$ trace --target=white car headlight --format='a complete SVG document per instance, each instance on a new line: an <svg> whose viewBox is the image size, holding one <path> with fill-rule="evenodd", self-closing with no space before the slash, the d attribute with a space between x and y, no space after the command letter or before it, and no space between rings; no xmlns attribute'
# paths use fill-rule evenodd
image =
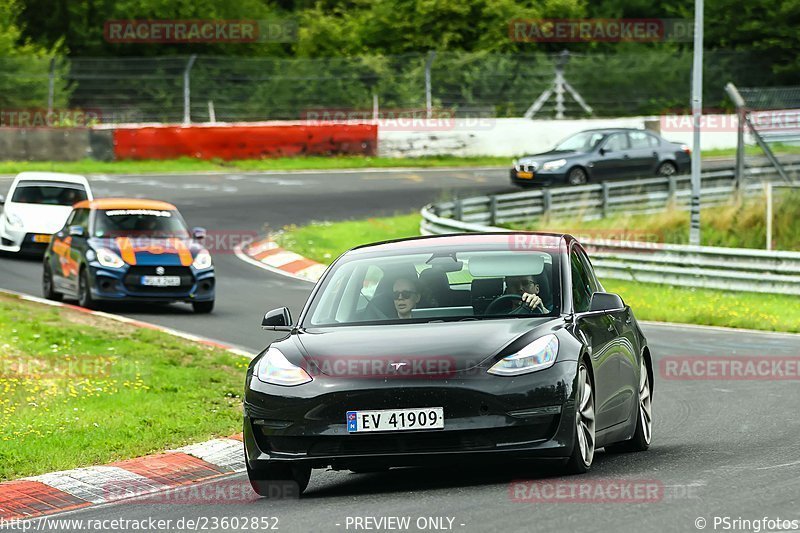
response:
<svg viewBox="0 0 800 533"><path fill-rule="evenodd" d="M557 160L546 162L542 165L543 170L556 170L566 165L567 163L566 159Z"/></svg>
<svg viewBox="0 0 800 533"><path fill-rule="evenodd" d="M502 359L492 366L488 371L491 374L502 376L515 376L545 369L551 367L556 361L558 350L558 340L555 335L549 334L538 339L529 344L517 352Z"/></svg>
<svg viewBox="0 0 800 533"><path fill-rule="evenodd" d="M266 353L259 361L254 369L254 373L259 380L265 383L286 386L294 386L303 384L312 381L311 376L304 370L288 361L284 355L276 348L269 348Z"/></svg>
<svg viewBox="0 0 800 533"><path fill-rule="evenodd" d="M110 250L106 248L100 248L96 250L96 259L102 266L110 268L120 268L126 264L117 254Z"/></svg>
<svg viewBox="0 0 800 533"><path fill-rule="evenodd" d="M194 259L193 264L194 268L198 270L202 270L210 268L212 265L212 261L210 253L206 250L201 250Z"/></svg>
<svg viewBox="0 0 800 533"><path fill-rule="evenodd" d="M5 215L9 227L16 228L22 228L24 225L22 218L15 214L6 212Z"/></svg>

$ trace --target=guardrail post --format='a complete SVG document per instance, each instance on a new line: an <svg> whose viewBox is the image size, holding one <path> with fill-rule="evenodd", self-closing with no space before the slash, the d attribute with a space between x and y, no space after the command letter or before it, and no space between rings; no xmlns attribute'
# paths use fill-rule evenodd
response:
<svg viewBox="0 0 800 533"><path fill-rule="evenodd" d="M606 218L608 214L609 204L610 188L608 183L604 181L605 182L601 182L602 188L601 213L603 218Z"/></svg>
<svg viewBox="0 0 800 533"><path fill-rule="evenodd" d="M668 179L669 180L668 185L668 198L667 203L676 202L677 184L677 180L675 176L669 176Z"/></svg>
<svg viewBox="0 0 800 533"><path fill-rule="evenodd" d="M547 215L551 208L552 200L552 196L551 192L549 188L545 188L543 191L542 202L543 200L543 215Z"/></svg>
<svg viewBox="0 0 800 533"><path fill-rule="evenodd" d="M462 200L457 198L454 203L453 219L461 221L463 218L463 204Z"/></svg>
<svg viewBox="0 0 800 533"><path fill-rule="evenodd" d="M489 225L494 226L496 225L497 213L497 199L495 195L491 195L489 201Z"/></svg>

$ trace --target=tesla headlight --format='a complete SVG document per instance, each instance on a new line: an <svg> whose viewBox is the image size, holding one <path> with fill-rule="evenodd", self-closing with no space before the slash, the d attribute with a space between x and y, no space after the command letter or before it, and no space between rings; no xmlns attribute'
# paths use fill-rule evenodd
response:
<svg viewBox="0 0 800 533"><path fill-rule="evenodd" d="M542 370L550 367L555 363L558 351L558 340L555 335L549 334L538 339L529 344L517 352L502 359L492 366L488 371L491 374L502 376L514 376Z"/></svg>
<svg viewBox="0 0 800 533"><path fill-rule="evenodd" d="M24 224L23 220L17 214L5 212L5 216L8 223L9 227L22 228Z"/></svg>
<svg viewBox="0 0 800 533"><path fill-rule="evenodd" d="M200 270L209 269L212 265L212 261L210 253L206 250L201 250L196 256L193 262L194 269Z"/></svg>
<svg viewBox="0 0 800 533"><path fill-rule="evenodd" d="M542 169L545 170L556 170L566 165L567 162L566 159L558 159L560 160L551 161L544 163Z"/></svg>
<svg viewBox="0 0 800 533"><path fill-rule="evenodd" d="M265 383L286 386L294 386L303 384L312 381L311 376L304 370L288 361L284 355L276 348L269 348L266 353L259 361L254 369L254 373L259 380Z"/></svg>
<svg viewBox="0 0 800 533"><path fill-rule="evenodd" d="M110 268L120 268L125 265L124 261L114 252L106 248L100 248L96 250L96 259L102 266Z"/></svg>

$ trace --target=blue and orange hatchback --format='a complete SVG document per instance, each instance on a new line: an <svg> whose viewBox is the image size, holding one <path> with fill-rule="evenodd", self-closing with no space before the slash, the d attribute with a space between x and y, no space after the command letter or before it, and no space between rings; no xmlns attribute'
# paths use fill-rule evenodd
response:
<svg viewBox="0 0 800 533"><path fill-rule="evenodd" d="M165 202L150 200L113 198L84 201L75 205L64 227L53 238L44 255L43 292L46 298L60 301L64 296L76 298L82 307L95 308L100 301L190 302L196 313L208 313L213 310L215 297L215 274L210 252L201 244L206 234L202 228L195 228L191 232L175 206Z"/></svg>

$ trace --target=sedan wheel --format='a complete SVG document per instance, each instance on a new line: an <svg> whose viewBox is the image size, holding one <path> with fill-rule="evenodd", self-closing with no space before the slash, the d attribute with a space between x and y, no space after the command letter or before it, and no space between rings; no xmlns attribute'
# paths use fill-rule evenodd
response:
<svg viewBox="0 0 800 533"><path fill-rule="evenodd" d="M78 302L80 306L89 309L95 309L97 305L95 301L92 297L88 272L85 268L80 274L79 279Z"/></svg>
<svg viewBox="0 0 800 533"><path fill-rule="evenodd" d="M570 170L567 178L569 185L582 185L588 182L588 177L586 172L583 168L577 167Z"/></svg>
<svg viewBox="0 0 800 533"><path fill-rule="evenodd" d="M584 473L590 468L593 460L595 448L595 410L592 380L586 364L582 362L579 367L578 374L578 381L576 395L576 411L575 415L576 433L576 440L572 456L567 464L567 471L571 473Z"/></svg>
<svg viewBox="0 0 800 533"><path fill-rule="evenodd" d="M677 167L673 163L669 162L665 162L660 164L656 172L656 176L667 177L677 174Z"/></svg>
<svg viewBox="0 0 800 533"><path fill-rule="evenodd" d="M46 262L43 271L42 286L44 298L55 301L62 301L63 295L55 291L51 268Z"/></svg>

